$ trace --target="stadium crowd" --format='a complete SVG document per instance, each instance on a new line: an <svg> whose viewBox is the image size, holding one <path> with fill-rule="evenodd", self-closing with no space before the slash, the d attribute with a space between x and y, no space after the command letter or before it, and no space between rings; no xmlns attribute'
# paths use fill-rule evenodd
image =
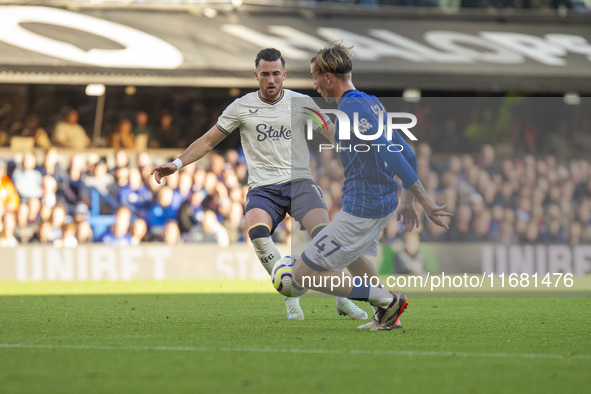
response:
<svg viewBox="0 0 591 394"><path fill-rule="evenodd" d="M220 151L168 178L164 186L159 186L149 174L154 163L175 158L164 157L161 148L175 148L179 153L217 118L218 113L193 104L187 116L176 110L162 110L152 123L152 111L109 109L111 121L105 129L111 131L96 144L89 138L88 127L80 124L77 108L63 107L53 123L34 112L20 116L0 105L0 145L12 146L0 161L0 245L8 246L20 243L39 242L67 245L86 242L103 242L113 245L135 244L148 241L183 242L214 242L225 245L246 240L243 218L243 209L247 188L247 168L235 132L225 140ZM591 163L586 155L591 149L591 124L584 105L567 105L559 98L537 100L529 104L521 100L485 99L483 110L466 110L468 101L426 100L405 109L419 117L420 143L414 147L418 157L418 173L429 192L454 213L448 233L426 222L420 233L421 240L441 242L472 241L514 243L591 243ZM312 154L311 166L325 197L331 216L340 209L340 196L343 172L334 151L325 150L320 154ZM290 242L291 221L284 221L273 235L277 241ZM401 236L398 224L393 220L382 238L388 242ZM16 149L12 142L25 136L38 150ZM451 112L460 107L462 116Z"/></svg>
<svg viewBox="0 0 591 394"><path fill-rule="evenodd" d="M181 171L166 179L165 186L158 185L149 173L156 157L145 151L137 152L119 149L103 158L91 150L60 152L59 148L50 146L41 158L30 151L0 161L0 246L12 246L22 243L36 242L70 246L86 242L103 242L110 245L130 245L148 241L163 241L172 245L182 242L216 242L220 245L246 241L242 210L247 189L247 168L240 150L232 149L210 155L206 161L184 167ZM447 233L425 221L420 230L421 241L440 242L562 243L567 244L591 243L591 162L584 158L559 159L553 155L527 155L497 159L494 145L484 144L478 154L452 154L434 157L429 143L421 143L416 146L419 175L428 191L455 213ZM325 197L331 216L340 209L343 172L334 151L325 151L313 158L311 166ZM291 222L287 219L277 230L274 236L277 241L290 242ZM382 237L387 242L401 236L398 223L393 220ZM60 144L55 129L53 143Z"/></svg>

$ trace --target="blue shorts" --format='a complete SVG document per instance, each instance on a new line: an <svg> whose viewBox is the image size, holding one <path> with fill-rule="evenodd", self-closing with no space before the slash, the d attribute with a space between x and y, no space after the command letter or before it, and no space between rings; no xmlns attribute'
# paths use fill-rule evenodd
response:
<svg viewBox="0 0 591 394"><path fill-rule="evenodd" d="M312 179L300 179L276 185L259 186L249 189L246 200L245 213L254 208L258 208L264 210L271 217L272 223L271 233L273 233L278 224L282 222L288 213L299 223L303 229L302 221L305 215L313 209L320 208L327 210L320 187Z"/></svg>

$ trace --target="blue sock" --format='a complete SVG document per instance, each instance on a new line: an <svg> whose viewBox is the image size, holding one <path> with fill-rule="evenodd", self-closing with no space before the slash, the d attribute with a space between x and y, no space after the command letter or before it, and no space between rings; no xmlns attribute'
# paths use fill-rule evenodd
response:
<svg viewBox="0 0 591 394"><path fill-rule="evenodd" d="M358 286L354 286L349 297L348 298L353 300L368 301L369 296L370 292L370 285L365 283Z"/></svg>

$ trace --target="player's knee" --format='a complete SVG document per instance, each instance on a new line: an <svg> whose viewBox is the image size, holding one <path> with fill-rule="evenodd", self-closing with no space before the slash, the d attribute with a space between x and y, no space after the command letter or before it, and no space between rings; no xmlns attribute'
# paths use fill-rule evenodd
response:
<svg viewBox="0 0 591 394"><path fill-rule="evenodd" d="M248 230L248 234L251 241L262 238L266 238L271 236L270 232L270 228L267 225L263 224L260 224L253 226Z"/></svg>

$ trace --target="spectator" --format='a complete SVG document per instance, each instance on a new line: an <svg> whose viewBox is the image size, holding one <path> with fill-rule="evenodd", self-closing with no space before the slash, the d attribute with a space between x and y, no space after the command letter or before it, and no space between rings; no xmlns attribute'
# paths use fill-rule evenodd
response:
<svg viewBox="0 0 591 394"><path fill-rule="evenodd" d="M166 178L166 184L173 192L173 200L172 205L178 209L179 208L181 203L182 203L182 198L178 193L177 189L178 189L180 175L181 173L182 172L178 171Z"/></svg>
<svg viewBox="0 0 591 394"><path fill-rule="evenodd" d="M62 229L62 236L58 239L53 242L53 247L75 248L78 244L78 240L76 236L77 232L77 227L76 223L71 222L64 225Z"/></svg>
<svg viewBox="0 0 591 394"><path fill-rule="evenodd" d="M36 156L31 152L26 152L23 158L22 169L16 169L13 173L12 178L22 200L26 201L31 198L40 198L42 195L42 174L36 169Z"/></svg>
<svg viewBox="0 0 591 394"><path fill-rule="evenodd" d="M83 244L93 242L93 233L92 228L87 221L76 222L76 238L79 244Z"/></svg>
<svg viewBox="0 0 591 394"><path fill-rule="evenodd" d="M6 173L6 163L0 158L0 209L10 212L16 212L19 207L20 203L20 197L12 181Z"/></svg>
<svg viewBox="0 0 591 394"><path fill-rule="evenodd" d="M539 226L537 223L533 222L528 222L530 223L527 223L525 232L521 240L523 243L532 244L537 243L539 240Z"/></svg>
<svg viewBox="0 0 591 394"><path fill-rule="evenodd" d="M167 245L171 246L175 246L181 241L180 232L178 225L175 220L170 220L164 225L163 236L163 240Z"/></svg>
<svg viewBox="0 0 591 394"><path fill-rule="evenodd" d="M147 212L145 220L148 226L148 232L152 240L156 239L158 240L162 240L164 225L170 220L176 220L178 211L173 208L172 205L173 191L169 187L165 186L157 194L156 200Z"/></svg>
<svg viewBox="0 0 591 394"><path fill-rule="evenodd" d="M29 223L34 224L35 224L37 228L41 221L40 213L41 209L41 204L40 199L36 198L31 198L26 205L28 205L29 209Z"/></svg>
<svg viewBox="0 0 591 394"><path fill-rule="evenodd" d="M559 244L566 243L568 239L566 234L562 227L561 219L558 215L553 215L548 217L547 224L543 225L540 232L539 239L542 242L546 244ZM540 227L539 223L537 227Z"/></svg>
<svg viewBox="0 0 591 394"><path fill-rule="evenodd" d="M115 166L112 172L110 173L114 174L118 169L125 168L129 168L130 160L129 161L129 156L125 150L121 149L120 149L115 152Z"/></svg>
<svg viewBox="0 0 591 394"><path fill-rule="evenodd" d="M101 158L92 168L91 174L86 176L83 181L84 187L82 190L84 193L82 199L88 206L91 206L90 194L94 189L101 195L100 213L110 213L112 205L117 200L111 201L110 197L110 193L115 182L114 177L108 173L108 169L105 158Z"/></svg>
<svg viewBox="0 0 591 394"><path fill-rule="evenodd" d="M587 226L583 231L583 240L582 242L586 244L591 244L591 226Z"/></svg>
<svg viewBox="0 0 591 394"><path fill-rule="evenodd" d="M122 118L118 123L116 130L111 134L110 139L110 146L116 149L135 149L135 144L134 135L132 132L132 124L130 120L126 118Z"/></svg>
<svg viewBox="0 0 591 394"><path fill-rule="evenodd" d="M34 239L33 238L33 242L37 242L43 244L49 244L54 241L51 238L53 233L53 229L51 223L47 222L42 222L39 227L36 235Z"/></svg>
<svg viewBox="0 0 591 394"><path fill-rule="evenodd" d="M467 241L472 240L473 236L471 232L472 210L468 205L460 205L452 221L452 226L450 227L449 234L450 240L459 241Z"/></svg>
<svg viewBox="0 0 591 394"><path fill-rule="evenodd" d="M442 238L426 221L420 235L421 242L492 240L504 243L524 242L586 244L591 222L591 164L587 158L570 158L558 155L532 156L530 147L509 157L509 150L495 152L497 145L490 145L490 141L474 147L481 152L439 157L445 142L441 139L447 126L457 138L456 128L463 129L468 123L452 120L436 135L437 155L431 154L429 144L418 144L418 166L424 175L425 187L436 195L436 200L457 213L453 219L452 230ZM15 185L30 161L35 162L35 155L27 153L11 179L7 174L12 169L0 160L0 211L17 212L15 237L18 241L26 242L42 223L52 217L52 206L63 203L77 225L88 220L88 207L91 202L89 187L98 187L106 196L101 201L101 213L109 214L123 204L146 219L153 197L161 189L149 175L153 158L148 152L139 152L136 157L137 170L129 166L130 156L123 150L116 151L114 167L109 166L94 153L75 153L70 156L68 173L59 168L67 163L65 154L50 146L45 155L45 161L36 169L42 176L37 197L23 196L23 209L19 210L20 188L25 194L37 188ZM242 240L243 228L242 212L245 201L246 170L239 149L230 149L225 152L211 154L207 169L196 165L184 167L176 180L172 178L168 187L173 189L173 209L183 204L178 214L178 225L184 238L193 231L204 239L203 224L206 211L211 211L228 234L231 243ZM334 156L334 152L324 151L314 157L311 165L332 215L339 210L343 169ZM575 122L556 122L560 129L556 136L564 146L574 152L585 153L584 147L576 145L580 139L578 133L591 134L591 123L584 113L582 120ZM536 130L537 146L548 141L548 134L535 118L504 124L509 131L512 127L518 142L522 141L528 123ZM4 130L24 130L12 115ZM288 241L287 221L274 235L284 241ZM479 132L485 115L479 114L474 131ZM494 112L491 125L500 124ZM110 176L102 177L105 172L117 175L116 180ZM31 124L39 126L39 119L32 119ZM89 156L88 174L83 173ZM538 225L537 236L530 228ZM455 143L450 152L459 151ZM163 233L154 239L162 241ZM384 232L384 240L392 236ZM26 210L30 218L25 222ZM189 190L202 190L195 194ZM13 182L12 192L7 192ZM139 230L143 220L138 220Z"/></svg>
<svg viewBox="0 0 591 394"><path fill-rule="evenodd" d="M109 188L109 194L114 196L119 197L119 193L121 189L129 185L129 177L130 169L127 167L120 167L115 169L114 177L115 181ZM120 202L119 205L123 205Z"/></svg>
<svg viewBox="0 0 591 394"><path fill-rule="evenodd" d="M591 226L591 199L585 199L580 202L578 207L577 210L577 218L583 227L587 227Z"/></svg>
<svg viewBox="0 0 591 394"><path fill-rule="evenodd" d="M204 218L204 208L202 204L206 194L201 190L197 190L192 192L190 196L181 206L178 213L178 221L181 234L190 233L195 226L200 226Z"/></svg>
<svg viewBox="0 0 591 394"><path fill-rule="evenodd" d="M17 241L22 244L25 243L29 243L33 238L38 227L33 223L29 222L29 212L30 210L28 204L21 204L17 212L16 221L16 227L14 233Z"/></svg>
<svg viewBox="0 0 591 394"><path fill-rule="evenodd" d="M148 152L139 152L136 157L136 161L137 167L140 171L140 172L144 172L142 171L147 168L147 169L151 170L152 166L153 165L152 160ZM145 179L144 182L145 184Z"/></svg>
<svg viewBox="0 0 591 394"><path fill-rule="evenodd" d="M65 205L66 201L59 190L58 192L58 186L57 182L53 177L49 175L45 175L42 179L42 190L41 203L48 206L53 207L59 203Z"/></svg>
<svg viewBox="0 0 591 394"><path fill-rule="evenodd" d="M153 194L144 184L139 169L135 168L131 168L129 171L129 183L119 188L117 197L120 205L126 205L133 209L138 216L144 216L152 202Z"/></svg>
<svg viewBox="0 0 591 394"><path fill-rule="evenodd" d="M76 204L73 214L73 220L75 223L79 223L87 221L89 217L89 209L87 205L83 202L80 202Z"/></svg>
<svg viewBox="0 0 591 394"><path fill-rule="evenodd" d="M210 172L214 174L217 178L217 180L222 180L223 178L223 173L225 166L225 161L223 156L219 154L215 153L212 153L210 157Z"/></svg>
<svg viewBox="0 0 591 394"><path fill-rule="evenodd" d="M227 232L219 222L216 213L208 209L204 214L204 219L201 226L191 233L191 241L205 243L216 243L220 246L225 247L229 245L229 236Z"/></svg>
<svg viewBox="0 0 591 394"><path fill-rule="evenodd" d="M235 202L228 198L226 203L220 206L220 213L222 217L222 225L227 231L230 238L230 242L234 243L242 240L243 228L243 217L244 213L242 204ZM284 222L283 234L282 241L289 243L291 235L291 221L287 218Z"/></svg>
<svg viewBox="0 0 591 394"><path fill-rule="evenodd" d="M291 240L291 227L292 219L290 216L286 216L286 217L276 228L272 236L273 242L290 244ZM223 221L221 225L225 228L228 233L230 242L235 242L235 239L239 236L238 231L239 233L239 228L229 228L229 226L224 225ZM225 204L221 207L229 206L231 204Z"/></svg>
<svg viewBox="0 0 591 394"><path fill-rule="evenodd" d="M514 244L516 240L516 238L514 234L514 228L513 224L508 222L504 222L501 226L499 234L498 240L501 244L508 245Z"/></svg>
<svg viewBox="0 0 591 394"><path fill-rule="evenodd" d="M53 176L56 180L60 181L68 177L67 176L66 172L61 166L59 162L59 155L58 150L54 147L50 147L45 153L43 166L36 169L43 175L48 175Z"/></svg>
<svg viewBox="0 0 591 394"><path fill-rule="evenodd" d="M33 137L35 142L35 146L38 147L47 149L51 146L51 142L49 137L45 129L40 126L40 121L38 115L33 113L27 116L24 127L21 132L20 135L24 137Z"/></svg>
<svg viewBox="0 0 591 394"><path fill-rule="evenodd" d="M132 237L131 244L135 246L146 240L147 230L147 225L144 219L138 217L134 221L131 226L130 232Z"/></svg>
<svg viewBox="0 0 591 394"><path fill-rule="evenodd" d="M152 130L148 123L149 118L147 112L143 111L138 111L135 118L136 122L132 130L132 133L135 139L135 144L137 149L142 151L152 146L151 144L153 140L152 134Z"/></svg>
<svg viewBox="0 0 591 394"><path fill-rule="evenodd" d="M478 215L473 222L473 235L471 238L472 241L481 242L488 242L493 240L493 236L490 232L491 214L487 209Z"/></svg>
<svg viewBox="0 0 591 394"><path fill-rule="evenodd" d="M568 243L572 246L579 245L580 243L581 245L583 232L580 223L576 222L572 222L570 225L569 232L569 238Z"/></svg>
<svg viewBox="0 0 591 394"><path fill-rule="evenodd" d="M57 146L71 149L80 150L88 147L91 145L91 141L83 127L78 123L79 117L78 112L74 109L70 107L63 108L63 119L57 123L53 131L53 141Z"/></svg>
<svg viewBox="0 0 591 394"><path fill-rule="evenodd" d="M495 159L496 154L494 147L490 144L484 144L481 149L481 161L482 159L481 168L483 169L489 174L494 174L500 171L496 164Z"/></svg>
<svg viewBox="0 0 591 394"><path fill-rule="evenodd" d="M489 231L491 239L495 240L499 237L501 226L504 220L504 216L505 212L503 208L500 204L497 204L492 207L491 214L490 230Z"/></svg>
<svg viewBox="0 0 591 394"><path fill-rule="evenodd" d="M200 190L204 188L206 178L208 173L207 172L203 167L197 166L193 175L193 190Z"/></svg>
<svg viewBox="0 0 591 394"><path fill-rule="evenodd" d="M63 190L64 196L69 207L73 207L87 195L84 184L85 174L84 175L85 159L81 154L74 154L71 158L68 174L63 183Z"/></svg>
<svg viewBox="0 0 591 394"><path fill-rule="evenodd" d="M128 246L132 245L132 237L129 231L131 220L131 211L126 207L118 207L115 217L115 222L109 229L106 234L102 237L101 241L105 244L111 246Z"/></svg>
<svg viewBox="0 0 591 394"><path fill-rule="evenodd" d="M151 147L154 148L178 148L183 147L186 145L184 141L181 137L180 131L173 119L173 117L169 111L164 111L161 116L160 119L159 127L155 129L154 136L155 140Z"/></svg>
<svg viewBox="0 0 591 394"><path fill-rule="evenodd" d="M15 236L16 222L16 217L14 212L5 212L2 219L3 223L3 229L0 233L0 247L15 247L18 245L18 241Z"/></svg>
<svg viewBox="0 0 591 394"><path fill-rule="evenodd" d="M193 182L191 175L185 172L181 172L178 178L177 187L173 188L173 200L172 205L174 209L178 210L183 202L187 200L190 195L192 190ZM170 175L167 179L172 177Z"/></svg>
<svg viewBox="0 0 591 394"><path fill-rule="evenodd" d="M52 231L48 239L52 242L63 237L63 228L66 222L67 216L65 207L61 204L57 204L53 209L51 215L51 219L50 217L52 227Z"/></svg>

